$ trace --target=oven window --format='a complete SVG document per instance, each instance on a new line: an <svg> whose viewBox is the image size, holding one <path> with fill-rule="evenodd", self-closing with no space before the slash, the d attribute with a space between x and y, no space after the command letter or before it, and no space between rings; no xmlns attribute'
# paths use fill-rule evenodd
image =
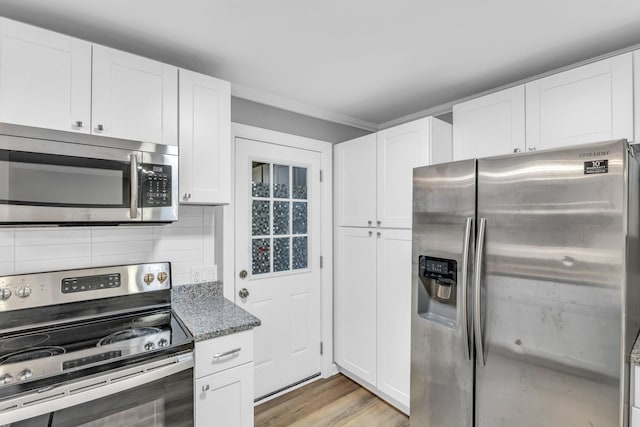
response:
<svg viewBox="0 0 640 427"><path fill-rule="evenodd" d="M124 162L47 154L0 150L0 203L18 205L43 206L104 207L125 208L129 206L130 194L129 187L130 173L129 162Z"/></svg>
<svg viewBox="0 0 640 427"><path fill-rule="evenodd" d="M166 377L119 393L109 395L78 405L41 416L10 424L11 427L138 427L193 427L193 369L189 369Z"/></svg>

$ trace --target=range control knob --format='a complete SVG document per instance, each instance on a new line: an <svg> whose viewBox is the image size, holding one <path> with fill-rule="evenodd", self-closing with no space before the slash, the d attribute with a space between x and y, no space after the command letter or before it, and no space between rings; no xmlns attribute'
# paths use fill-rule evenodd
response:
<svg viewBox="0 0 640 427"><path fill-rule="evenodd" d="M168 340L167 340L163 338L158 341L158 346L161 347L166 347L168 344Z"/></svg>
<svg viewBox="0 0 640 427"><path fill-rule="evenodd" d="M25 298L31 295L32 290L31 289L29 286L20 286L17 290L16 292L17 296L21 298Z"/></svg>
<svg viewBox="0 0 640 427"><path fill-rule="evenodd" d="M2 376L0 376L0 385L4 385L8 384L12 382L13 378L10 374L6 374Z"/></svg>
<svg viewBox="0 0 640 427"><path fill-rule="evenodd" d="M157 274L157 280L161 283L165 282L167 280L168 276L168 274L164 271Z"/></svg>
<svg viewBox="0 0 640 427"><path fill-rule="evenodd" d="M143 279L146 284L149 285L153 282L155 277L154 274L150 273L146 273Z"/></svg>
<svg viewBox="0 0 640 427"><path fill-rule="evenodd" d="M147 351L153 350L155 348L155 344L151 342L149 342L144 345L144 349Z"/></svg>
<svg viewBox="0 0 640 427"><path fill-rule="evenodd" d="M19 381L24 381L29 379L33 376L33 372L31 370L27 369L25 369L18 374L18 377Z"/></svg>
<svg viewBox="0 0 640 427"><path fill-rule="evenodd" d="M10 289L8 288L0 288L0 300L7 300L10 298L12 293Z"/></svg>

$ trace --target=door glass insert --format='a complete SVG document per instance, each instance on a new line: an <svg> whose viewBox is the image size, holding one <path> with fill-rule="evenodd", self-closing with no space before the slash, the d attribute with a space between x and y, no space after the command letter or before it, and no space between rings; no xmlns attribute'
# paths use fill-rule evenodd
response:
<svg viewBox="0 0 640 427"><path fill-rule="evenodd" d="M308 195L307 184L309 169L304 167L252 161L252 235L251 250L253 275L284 272L308 268Z"/></svg>

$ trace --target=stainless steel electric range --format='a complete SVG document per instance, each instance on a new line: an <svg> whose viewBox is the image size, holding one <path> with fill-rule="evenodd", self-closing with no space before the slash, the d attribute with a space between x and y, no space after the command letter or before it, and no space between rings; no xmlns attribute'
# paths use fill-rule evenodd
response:
<svg viewBox="0 0 640 427"><path fill-rule="evenodd" d="M169 263L146 264L71 270L0 277L0 426L22 427L83 426L193 426L193 338L171 311L171 276Z"/></svg>

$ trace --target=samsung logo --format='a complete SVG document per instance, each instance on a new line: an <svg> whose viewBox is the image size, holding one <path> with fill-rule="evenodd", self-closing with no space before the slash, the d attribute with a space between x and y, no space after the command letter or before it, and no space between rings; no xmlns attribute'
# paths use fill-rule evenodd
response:
<svg viewBox="0 0 640 427"><path fill-rule="evenodd" d="M597 151L593 152L589 152L581 153L579 154L579 158L583 158L600 157L607 156L611 153L608 151Z"/></svg>

